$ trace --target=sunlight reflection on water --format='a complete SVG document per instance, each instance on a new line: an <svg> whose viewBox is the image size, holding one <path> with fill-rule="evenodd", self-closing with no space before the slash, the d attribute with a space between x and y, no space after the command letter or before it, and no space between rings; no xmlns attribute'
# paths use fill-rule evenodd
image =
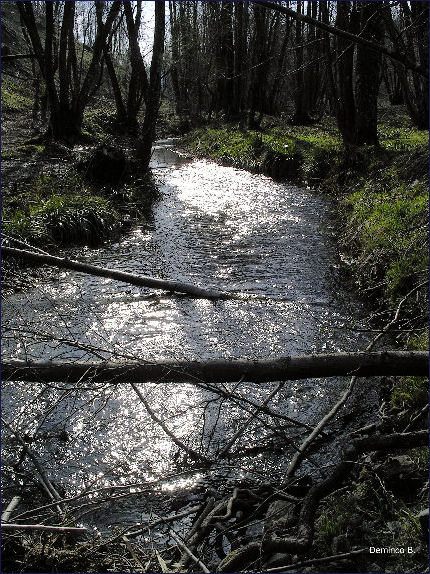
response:
<svg viewBox="0 0 430 574"><path fill-rule="evenodd" d="M262 358L322 351L351 350L363 347L365 336L343 329L357 305L332 279L328 266L336 259L330 244L330 217L324 200L303 189L274 182L267 177L203 161L189 161L160 146L153 160L162 195L155 207L150 225L138 227L117 243L94 250L87 249L71 250L67 256L120 270L184 281L228 291L258 294L265 299L214 302L173 296L82 274L62 271L25 293L7 297L3 306L3 325L10 330L3 339L3 355L8 357L65 360L133 357L139 360L234 358ZM46 464L73 492L99 477L99 484L117 484L125 479L144 480L179 469L186 462L179 450L148 416L132 389L125 385L83 390L63 398L53 410L50 406L66 391L25 383L3 384L3 406L8 417L25 433L38 432L37 447ZM210 394L192 385L148 384L141 388L156 413L179 439L213 454L243 422L243 411L232 403L225 411L209 401ZM272 408L305 422L317 420L336 399L344 382L316 380L291 383L271 403ZM284 457L259 455L237 463L234 474L270 470L272 478L286 466ZM249 399L262 401L273 385L244 385L240 391ZM242 438L242 447L258 443L268 432L256 425ZM72 440L60 444L57 432L65 427ZM211 424L218 419L217 431L211 436ZM6 452L6 463L14 456Z"/></svg>

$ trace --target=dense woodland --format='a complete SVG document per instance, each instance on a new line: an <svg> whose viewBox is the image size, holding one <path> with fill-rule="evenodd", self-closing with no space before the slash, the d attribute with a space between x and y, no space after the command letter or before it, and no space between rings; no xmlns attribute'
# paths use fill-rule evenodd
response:
<svg viewBox="0 0 430 574"><path fill-rule="evenodd" d="M421 572L427 567L428 545L428 382L424 376L428 368L428 144L429 4L428 0L140 1L10 1L2 2L2 270L5 299L37 287L46 267L73 270L131 285L220 302L250 298L185 283L98 267L69 259L67 248L78 245L101 248L147 220L159 193L149 168L155 140L171 136L188 159L202 157L312 189L328 198L336 220L336 245L340 262L329 271L369 309L365 325L370 338L363 351L273 359L200 362L168 360L153 364L136 355L122 354L75 340L57 339L48 329L37 332L31 324L2 329L7 339L57 345L92 353L97 362L19 362L7 358L2 362L2 381L7 389L28 380L51 396L34 429L1 413L6 458L2 470L7 507L2 516L2 554L6 572L94 572L261 572ZM213 479L215 465L224 460L234 467L245 456L268 453L285 461L286 471L280 483L267 476L253 482L223 483L222 488L174 495L162 489L166 476L136 487L126 472L118 490L91 482L73 497L54 480L56 468L43 467L43 424L71 393L99 400L105 386L114 397L117 383L128 384L137 410L142 408L150 425L178 451L171 465L173 479L198 473ZM280 413L269 401L281 395L286 381L348 375L348 385L322 419L311 426ZM172 430L176 412L170 418L153 403L144 383L193 384L207 398L203 427L185 438ZM147 496L148 524L125 525L103 540L81 526L87 514L120 506L140 494ZM204 448L205 414L215 404L241 414L216 452ZM380 377L378 422L360 428L354 421L360 377ZM340 432L344 449L320 468L311 458L326 441ZM241 385L246 380L260 384L280 382L260 400L247 396ZM414 548L413 554L368 555L372 545ZM253 445L241 442L255 424L272 438ZM315 466L315 474L302 474L302 462ZM54 387L60 379L73 387ZM72 440L65 431L60 441Z"/></svg>
<svg viewBox="0 0 430 574"><path fill-rule="evenodd" d="M161 95L173 103L184 128L199 125L217 116L253 129L260 127L264 115L278 116L287 112L292 124L311 125L325 114L334 115L345 146L378 143L377 126L378 95L384 91L391 104L405 104L415 126L420 129L428 129L428 2L276 2L172 2L155 2L154 34L150 66L141 51L148 49L140 40L143 2L78 2L62 3L26 2L8 3L4 10L18 9L29 51L35 55L34 72L38 78L34 106L49 110L49 136L72 144L80 138L85 108L108 82L110 95L115 102L118 124L133 134L139 133L139 156L148 158L148 143L153 139ZM138 128L138 115L143 108L144 116ZM7 49L8 29L2 36Z"/></svg>

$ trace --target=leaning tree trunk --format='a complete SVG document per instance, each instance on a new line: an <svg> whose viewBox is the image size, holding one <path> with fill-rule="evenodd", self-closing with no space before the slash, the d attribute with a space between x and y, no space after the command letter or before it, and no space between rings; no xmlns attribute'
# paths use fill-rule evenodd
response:
<svg viewBox="0 0 430 574"><path fill-rule="evenodd" d="M155 22L153 52L151 63L150 72L149 88L146 103L146 107L144 120L142 128L142 133L138 144L137 153L138 157L142 162L144 169L148 168L151 156L152 143L155 139L155 131L161 96L161 75L164 51L165 29L165 0L159 0L155 2Z"/></svg>

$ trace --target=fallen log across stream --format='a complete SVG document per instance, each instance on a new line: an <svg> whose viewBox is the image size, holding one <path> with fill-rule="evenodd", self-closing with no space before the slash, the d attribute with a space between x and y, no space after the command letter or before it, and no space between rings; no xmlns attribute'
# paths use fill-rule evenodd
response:
<svg viewBox="0 0 430 574"><path fill-rule="evenodd" d="M1 251L2 256L9 256L41 264L45 264L56 267L73 270L91 275L104 277L141 287L146 287L164 290L169 292L186 294L194 297L218 300L232 298L228 294L215 290L202 288L191 284L173 280L154 278L110 269L55 256L10 247L2 246Z"/></svg>
<svg viewBox="0 0 430 574"><path fill-rule="evenodd" d="M358 352L288 356L272 359L246 360L246 359L195 361L169 361L116 363L110 362L92 363L88 362L58 363L50 361L23 361L17 360L1 361L1 380L52 382L62 381L72 383L87 381L112 384L123 383L172 382L191 383L201 381L209 383L221 383L234 382L240 379L257 383L340 376L427 376L429 367L429 357L427 352L415 351L383 351L379 352Z"/></svg>

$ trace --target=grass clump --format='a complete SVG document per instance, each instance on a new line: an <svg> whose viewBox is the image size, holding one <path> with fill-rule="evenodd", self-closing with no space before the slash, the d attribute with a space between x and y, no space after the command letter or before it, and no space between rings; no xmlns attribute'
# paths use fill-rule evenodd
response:
<svg viewBox="0 0 430 574"><path fill-rule="evenodd" d="M336 137L316 127L299 128L295 127L287 130L277 125L270 124L261 131L252 130L246 131L235 125L230 125L221 127L205 127L194 130L183 138L183 143L196 155L210 158L221 163L264 173L278 179L285 179L317 185L326 177L333 167L333 154L339 154L340 142Z"/></svg>
<svg viewBox="0 0 430 574"><path fill-rule="evenodd" d="M218 129L206 127L195 130L186 136L183 140L193 153L200 156L208 157L223 164L232 165L236 167L243 167L247 169L258 169L258 159L260 155L262 143L261 135L253 131L245 132L233 128L227 127Z"/></svg>
<svg viewBox="0 0 430 574"><path fill-rule="evenodd" d="M48 199L42 199L29 207L26 211L20 210L15 212L11 220L6 223L4 229L5 234L13 237L22 239L31 244L38 245L49 243L63 244L98 244L109 236L113 231L117 223L117 215L107 200L101 197L76 195L62 196L54 194Z"/></svg>

